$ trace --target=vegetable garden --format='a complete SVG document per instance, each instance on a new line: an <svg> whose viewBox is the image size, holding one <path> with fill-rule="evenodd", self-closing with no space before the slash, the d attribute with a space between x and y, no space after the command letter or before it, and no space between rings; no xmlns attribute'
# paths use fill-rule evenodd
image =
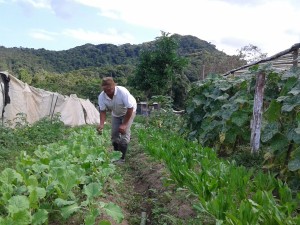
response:
<svg viewBox="0 0 300 225"><path fill-rule="evenodd" d="M93 127L83 127L75 131L71 132L68 137L56 142L49 144L35 146L30 153L21 149L14 168L5 167L0 175L0 188L1 192L0 211L0 224L49 224L58 224L61 220L63 225L75 212L85 224L95 224L97 216L102 213L106 213L119 223L123 218L123 214L118 206L110 202L105 202L99 201L98 197L104 195L105 191L112 182L118 182L119 179L115 172L116 167L110 163L113 159L117 159L121 155L117 152L109 153L106 149L108 143L104 140L109 139L105 136L100 137L95 134ZM61 134L62 127L55 131L58 121L54 123L50 122L42 124L37 124L32 127L25 125L19 127L19 133L24 129L32 135L39 126L43 126L40 132L48 132L43 129L51 129L56 137L60 139L57 135ZM29 136L24 133L22 139L30 141L36 140L36 135L32 140L28 140ZM111 224L103 220L100 224Z"/></svg>
<svg viewBox="0 0 300 225"><path fill-rule="evenodd" d="M138 138L139 148L154 160L161 163L169 173L166 179L168 185L172 185L179 190L186 190L186 195L194 197L193 207L196 213L195 217L189 220L189 224L228 224L237 225L254 224L273 225L300 224L300 96L300 70L296 68L286 71L279 71L269 65L261 66L255 65L245 74L235 77L212 76L200 82L194 84L189 93L185 116L181 117L168 111L159 111L148 117L137 117L133 127L133 135ZM112 162L120 156L120 152L111 152L109 130L101 136L97 135L95 127L85 126L74 128L65 128L58 117L51 120L46 118L32 125L27 124L24 115L19 116L15 130L1 125L0 160L1 164L0 181L0 225L51 224L98 224L102 225L119 224L130 216L125 214L121 205L111 201L108 196L115 194L114 187L124 185L120 168ZM260 146L259 152L251 153L251 124L255 94L255 75L265 73L266 83L263 101ZM181 220L170 219L160 223L150 221L151 215L147 215L149 224L184 224Z"/></svg>
<svg viewBox="0 0 300 225"><path fill-rule="evenodd" d="M112 162L114 158L118 157L119 153L109 151L109 131L104 132L103 136L97 135L94 127L87 126L74 129L66 129L58 122L43 121L42 124L37 124L32 126L24 125L13 131L6 130L6 136L10 132L18 132L20 145L27 147L27 151L21 150L15 164L3 169L0 175L1 200L0 213L0 224L118 224L125 218L121 207L105 198L111 190L114 185L123 185L123 181L117 171L117 167ZM299 195L295 189L291 189L285 181L275 177L271 169L267 172L238 165L235 161L218 157L218 150L207 147L203 147L195 140L191 141L178 136L178 128L182 126L182 117L164 112L159 112L160 116L153 114L150 118L138 117L133 127L134 135L138 137L140 148L147 154L164 165L169 172L167 183L174 185L179 189L187 190L187 194L197 199L194 208L197 214L190 224L299 224ZM55 143L44 143L44 139L37 137L43 133L49 137L49 141ZM43 140L39 146L32 144L34 140ZM174 219L165 224L177 224ZM1 145L2 151L6 145Z"/></svg>

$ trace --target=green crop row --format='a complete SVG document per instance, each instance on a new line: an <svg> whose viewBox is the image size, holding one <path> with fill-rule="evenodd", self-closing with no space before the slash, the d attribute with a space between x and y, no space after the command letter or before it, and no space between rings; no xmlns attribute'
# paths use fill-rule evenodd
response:
<svg viewBox="0 0 300 225"><path fill-rule="evenodd" d="M300 216L298 212L300 204L300 194L293 194L290 188L280 180L275 178L269 173L258 172L253 170L249 170L242 166L238 166L233 162L226 161L218 158L215 149L201 147L198 143L185 140L169 130L149 128L144 128L140 126L136 128L141 146L152 156L159 160L163 161L170 172L171 179L180 187L186 188L198 198L198 203L194 205L199 214L204 213L209 214L215 220L215 224L250 225L254 224L275 225L300 224Z"/></svg>
<svg viewBox="0 0 300 225"><path fill-rule="evenodd" d="M25 225L30 224L35 225L48 223L50 219L55 219L63 222L67 220L76 213L82 215L85 225L93 225L98 217L103 214L109 215L117 222L121 222L124 217L119 206L111 202L107 202L99 201L99 198L104 197L106 189L113 183L120 181L120 177L115 173L116 167L110 161L120 158L120 152L108 152L107 149L109 139L106 133L102 136L97 135L94 128L87 126L71 133L69 138L52 144L44 145L40 145L34 152L34 154L29 154L25 151L21 151L14 168L5 168L0 174L0 225ZM102 221L102 224L111 224L107 221Z"/></svg>

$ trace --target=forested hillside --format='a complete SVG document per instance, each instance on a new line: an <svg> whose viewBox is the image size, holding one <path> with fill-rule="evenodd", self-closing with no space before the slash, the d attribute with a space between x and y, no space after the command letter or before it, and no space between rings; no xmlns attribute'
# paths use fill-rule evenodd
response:
<svg viewBox="0 0 300 225"><path fill-rule="evenodd" d="M98 72L104 76L109 75L117 75L120 71L112 68L108 69L111 66L123 65L121 76L122 75L126 76L125 72L132 72L126 70L134 67L137 63L141 52L152 48L155 41L137 45L125 44L117 46L112 44L101 44L97 45L87 44L63 51L52 51L44 49L16 48L12 48L0 47L0 70L7 70L18 77L24 69L33 76L41 71L57 73L65 73L82 69L88 69L92 75L96 68L100 69ZM237 67L244 63L236 56L229 56L224 53L217 50L215 46L205 41L192 36L181 36L176 34L172 36L178 41L179 45L178 51L179 55L187 57L190 63L185 72L190 81L194 81L202 78L204 74L221 72L221 73Z"/></svg>
<svg viewBox="0 0 300 225"><path fill-rule="evenodd" d="M162 48L158 46L160 41L170 41L176 43L172 52L183 59L187 62L178 74L176 84L172 84L175 90L170 90L171 96L174 100L174 104L181 109L189 87L189 83L196 81L201 80L210 74L217 74L224 73L245 64L240 55L229 56L215 48L217 47L210 43L192 36L170 35L165 33L166 36L158 37L153 41L138 45L124 44L119 46L111 44L101 44L97 45L87 44L63 51L52 51L44 49L12 48L0 47L0 71L6 70L13 75L32 86L59 93L66 95L75 94L82 98L89 98L93 103L97 104L97 96L99 93L99 85L101 77L110 76L114 77L118 84L127 86L139 100L144 100L149 97L145 93L144 89L138 91L136 82L128 82L137 72L137 68L141 62L141 56L145 53L152 53L159 49L164 51L166 46ZM159 68L156 72L158 76L162 76L166 68L173 61L165 62L163 58L161 62L154 62L154 66ZM154 94L164 94L158 92ZM170 52L166 54L174 54Z"/></svg>

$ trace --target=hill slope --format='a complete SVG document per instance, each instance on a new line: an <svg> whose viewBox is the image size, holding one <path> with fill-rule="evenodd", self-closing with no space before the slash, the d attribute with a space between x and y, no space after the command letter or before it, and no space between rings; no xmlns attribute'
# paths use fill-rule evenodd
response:
<svg viewBox="0 0 300 225"><path fill-rule="evenodd" d="M154 41L137 45L127 44L120 45L106 44L92 45L94 44L87 44L67 50L59 51L52 51L44 49L16 48L6 48L0 45L0 70L7 70L17 76L21 69L25 69L32 75L42 70L57 73L66 73L76 70L85 69L106 68L110 66L125 65L132 69L138 62L139 56L142 50L152 49ZM229 56L222 52L217 50L215 46L205 41L190 35L182 36L174 33L173 37L178 41L179 45L178 53L189 58L190 64L185 72L188 78L192 81L199 79L203 74L224 72L237 67L243 64L236 56Z"/></svg>

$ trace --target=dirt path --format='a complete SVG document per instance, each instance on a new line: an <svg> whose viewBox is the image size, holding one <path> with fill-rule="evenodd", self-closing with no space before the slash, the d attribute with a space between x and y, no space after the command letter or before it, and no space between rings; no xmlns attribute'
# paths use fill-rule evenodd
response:
<svg viewBox="0 0 300 225"><path fill-rule="evenodd" d="M117 191L120 193L123 200L122 206L125 213L125 219L122 224L136 225L140 225L142 220L142 214L146 216L145 224L150 225L168 224L172 225L181 224L198 224L193 222L187 223L195 218L195 213L191 207L192 197L188 197L186 191L182 189L178 190L172 185L165 185L168 175L163 164L154 161L143 152L138 145L137 138L133 137L128 151L126 164L118 166L120 170L120 173L124 179L124 185Z"/></svg>

